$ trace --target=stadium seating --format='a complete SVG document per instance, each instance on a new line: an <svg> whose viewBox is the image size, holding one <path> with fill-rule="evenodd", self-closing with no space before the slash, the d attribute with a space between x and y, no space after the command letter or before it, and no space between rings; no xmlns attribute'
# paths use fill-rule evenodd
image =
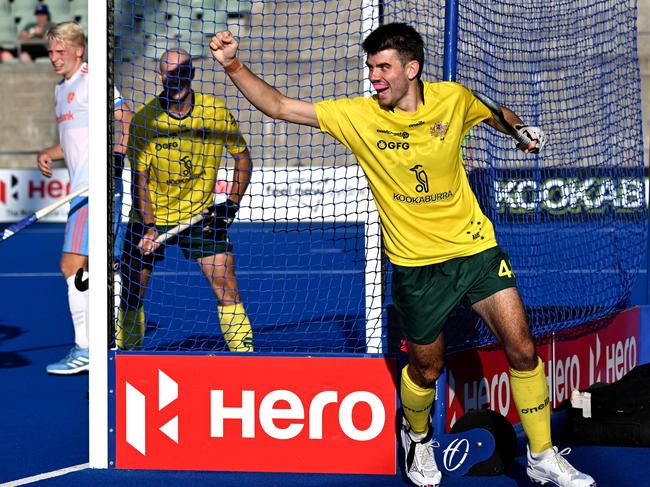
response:
<svg viewBox="0 0 650 487"><path fill-rule="evenodd" d="M217 32L228 28L228 18L241 16L250 12L252 1L208 0L146 0L135 2L131 0L115 0L116 59L129 60L142 56L155 59L168 48L181 47L191 53L193 57L206 56L207 38ZM78 4L79 0L73 1Z"/></svg>
<svg viewBox="0 0 650 487"><path fill-rule="evenodd" d="M3 13L0 16L0 45L3 45L16 39L16 26L13 16Z"/></svg>
<svg viewBox="0 0 650 487"><path fill-rule="evenodd" d="M47 0L41 3L47 5L51 13L52 20L56 22L67 20L69 17L70 7L71 3L70 0Z"/></svg>
<svg viewBox="0 0 650 487"><path fill-rule="evenodd" d="M226 5L226 10L230 16L246 15L250 14L252 5L252 1L227 0Z"/></svg>
<svg viewBox="0 0 650 487"><path fill-rule="evenodd" d="M84 31L87 32L88 30L88 0L75 0L70 3L70 18L78 22L84 27Z"/></svg>
<svg viewBox="0 0 650 487"><path fill-rule="evenodd" d="M11 5L11 15L13 18L16 25L17 32L21 32L27 24L34 22L35 18L34 13L37 2L29 0L23 1L14 1Z"/></svg>

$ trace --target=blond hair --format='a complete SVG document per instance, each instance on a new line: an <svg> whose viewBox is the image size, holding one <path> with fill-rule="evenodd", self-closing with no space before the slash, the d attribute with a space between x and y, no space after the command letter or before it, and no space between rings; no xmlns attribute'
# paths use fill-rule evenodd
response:
<svg viewBox="0 0 650 487"><path fill-rule="evenodd" d="M85 47L86 40L83 28L79 23L72 21L65 21L57 24L48 31L47 38L51 41L62 42L81 47Z"/></svg>

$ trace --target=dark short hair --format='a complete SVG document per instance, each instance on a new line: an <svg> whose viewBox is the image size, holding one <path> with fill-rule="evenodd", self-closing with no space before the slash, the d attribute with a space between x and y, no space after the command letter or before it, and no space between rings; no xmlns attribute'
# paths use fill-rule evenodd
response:
<svg viewBox="0 0 650 487"><path fill-rule="evenodd" d="M366 54L372 55L384 50L391 49L396 50L402 63L405 64L413 60L417 61L419 64L418 78L421 75L424 63L424 43L420 34L412 27L404 23L388 23L380 26L370 33L362 43L362 47Z"/></svg>

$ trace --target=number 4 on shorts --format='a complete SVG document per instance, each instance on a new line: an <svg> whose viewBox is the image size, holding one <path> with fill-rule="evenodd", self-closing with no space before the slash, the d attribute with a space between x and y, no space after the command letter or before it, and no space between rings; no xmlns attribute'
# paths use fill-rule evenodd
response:
<svg viewBox="0 0 650 487"><path fill-rule="evenodd" d="M508 263L505 259L502 259L500 263L498 275L502 277L514 278L514 274L511 268Z"/></svg>

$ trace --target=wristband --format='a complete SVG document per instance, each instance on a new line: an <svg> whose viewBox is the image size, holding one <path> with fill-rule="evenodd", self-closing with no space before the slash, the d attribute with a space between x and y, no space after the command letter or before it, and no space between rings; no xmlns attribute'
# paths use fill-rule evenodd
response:
<svg viewBox="0 0 650 487"><path fill-rule="evenodd" d="M234 60L226 66L224 66L225 71L230 75L231 75L237 72L243 68L243 64L236 58L234 58Z"/></svg>

